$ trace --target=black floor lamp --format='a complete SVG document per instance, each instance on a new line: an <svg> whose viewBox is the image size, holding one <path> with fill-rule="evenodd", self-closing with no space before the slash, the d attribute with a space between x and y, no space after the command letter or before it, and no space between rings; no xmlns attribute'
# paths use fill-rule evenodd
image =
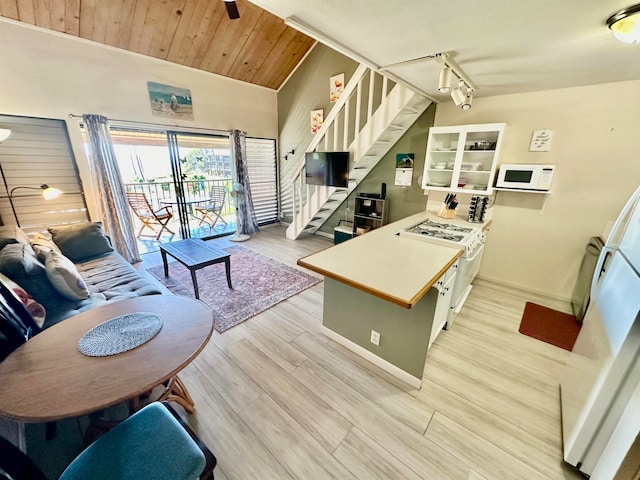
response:
<svg viewBox="0 0 640 480"><path fill-rule="evenodd" d="M59 189L51 187L46 184L42 184L38 187L26 186L18 186L11 189L8 196L12 211L18 227L20 227L20 225L13 201L13 195L16 190L21 189L37 190L42 192L42 194L45 200L55 199L63 193Z"/></svg>

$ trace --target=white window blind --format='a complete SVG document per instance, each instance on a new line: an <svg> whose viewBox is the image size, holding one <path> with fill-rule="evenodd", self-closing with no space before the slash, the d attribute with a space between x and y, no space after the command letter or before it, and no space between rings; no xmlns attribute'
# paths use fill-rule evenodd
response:
<svg viewBox="0 0 640 480"><path fill-rule="evenodd" d="M88 215L82 187L74 157L70 145L65 122L61 120L46 119L0 115L0 128L11 129L11 136L0 144L0 165L2 172L0 183L0 217L3 225L19 225L26 232L44 231L49 226L80 222L88 220ZM56 199L45 200L39 188L43 183L60 190L64 193ZM8 194L16 187L33 187L15 189L11 200Z"/></svg>
<svg viewBox="0 0 640 480"><path fill-rule="evenodd" d="M246 142L247 164L252 198L258 224L262 225L276 222L278 219L278 190L276 160L276 144L274 139L263 139L246 137Z"/></svg>

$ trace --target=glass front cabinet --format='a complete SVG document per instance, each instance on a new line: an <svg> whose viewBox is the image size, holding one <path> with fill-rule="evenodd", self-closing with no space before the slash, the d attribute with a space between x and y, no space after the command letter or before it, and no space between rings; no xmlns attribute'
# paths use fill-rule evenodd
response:
<svg viewBox="0 0 640 480"><path fill-rule="evenodd" d="M422 184L422 188L427 190L456 191L474 194L488 194L492 192L498 157L505 125L503 122L494 124L484 124L438 127L431 127L429 132Z"/></svg>

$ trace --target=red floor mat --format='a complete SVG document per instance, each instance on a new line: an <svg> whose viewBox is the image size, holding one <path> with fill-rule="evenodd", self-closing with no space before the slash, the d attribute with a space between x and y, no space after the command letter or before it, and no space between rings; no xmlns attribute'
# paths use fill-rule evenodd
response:
<svg viewBox="0 0 640 480"><path fill-rule="evenodd" d="M527 301L519 329L520 333L567 350L571 351L575 342L581 327L581 323L577 321L574 315L562 312Z"/></svg>

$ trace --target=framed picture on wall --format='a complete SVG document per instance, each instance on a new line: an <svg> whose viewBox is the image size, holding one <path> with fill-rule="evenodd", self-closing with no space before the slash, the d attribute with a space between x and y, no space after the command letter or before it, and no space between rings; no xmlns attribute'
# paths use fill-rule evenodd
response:
<svg viewBox="0 0 640 480"><path fill-rule="evenodd" d="M546 129L542 130L533 130L532 138L530 146L529 151L536 152L547 152L551 150L551 143L553 136L553 130Z"/></svg>
<svg viewBox="0 0 640 480"><path fill-rule="evenodd" d="M193 120L193 110L191 93L189 89L161 84L154 82L147 82L151 108L153 116L166 117L185 120Z"/></svg>
<svg viewBox="0 0 640 480"><path fill-rule="evenodd" d="M340 97L344 90L344 73L343 73L330 77L330 102L333 103L337 101Z"/></svg>
<svg viewBox="0 0 640 480"><path fill-rule="evenodd" d="M311 125L311 133L313 134L317 133L320 128L322 127L323 121L323 111L324 110L320 109L319 110L315 110L311 111L311 117L310 115Z"/></svg>

